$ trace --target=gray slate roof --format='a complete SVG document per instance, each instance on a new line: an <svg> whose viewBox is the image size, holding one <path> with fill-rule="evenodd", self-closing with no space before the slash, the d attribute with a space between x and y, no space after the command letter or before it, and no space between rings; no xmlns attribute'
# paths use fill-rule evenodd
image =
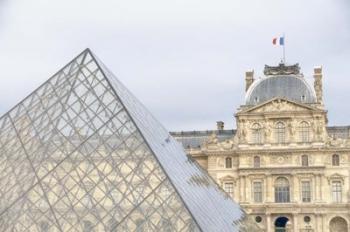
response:
<svg viewBox="0 0 350 232"><path fill-rule="evenodd" d="M282 97L294 101L304 103L316 103L316 98L314 90L309 85L303 77L298 75L277 75L275 76L269 76L256 80L250 87L247 92L246 97L246 105L256 105L269 100L276 97Z"/></svg>

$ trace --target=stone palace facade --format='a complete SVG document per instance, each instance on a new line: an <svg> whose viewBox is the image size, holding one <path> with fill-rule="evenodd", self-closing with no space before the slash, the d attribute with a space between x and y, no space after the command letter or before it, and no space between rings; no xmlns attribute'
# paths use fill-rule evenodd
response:
<svg viewBox="0 0 350 232"><path fill-rule="evenodd" d="M309 86L301 72L298 64L289 66L282 63L275 67L265 65L264 78L254 79L254 71L246 71L246 96L244 105L240 106L235 115L237 124L237 130L225 130L223 122L217 122L217 130L208 131L175 132L171 133L184 147L189 155L199 162L199 163L235 201L239 202L252 219L256 221L263 231L325 232L332 231L342 232L349 231L350 210L349 205L349 189L350 127L327 127L327 112L323 104L322 79L322 67L314 67L314 87Z"/></svg>

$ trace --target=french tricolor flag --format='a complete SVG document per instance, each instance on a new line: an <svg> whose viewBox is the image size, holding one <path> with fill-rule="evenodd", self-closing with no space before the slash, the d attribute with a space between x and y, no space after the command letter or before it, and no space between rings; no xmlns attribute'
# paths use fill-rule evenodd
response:
<svg viewBox="0 0 350 232"><path fill-rule="evenodd" d="M283 46L284 44L284 37L274 37L272 41L273 45L279 45Z"/></svg>

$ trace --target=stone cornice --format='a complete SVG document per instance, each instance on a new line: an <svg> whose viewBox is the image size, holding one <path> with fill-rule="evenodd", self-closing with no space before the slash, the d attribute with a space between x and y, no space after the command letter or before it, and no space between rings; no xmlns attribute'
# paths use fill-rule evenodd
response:
<svg viewBox="0 0 350 232"><path fill-rule="evenodd" d="M315 173L315 171L320 171L321 173L325 170L326 166L309 166L305 167L299 166L288 166L284 167L262 167L258 168L248 167L238 167L238 171L244 173L248 172L250 175L254 175L259 173L262 174L266 173L266 172L273 175L276 174L298 174L299 172L306 173L318 174L320 173Z"/></svg>

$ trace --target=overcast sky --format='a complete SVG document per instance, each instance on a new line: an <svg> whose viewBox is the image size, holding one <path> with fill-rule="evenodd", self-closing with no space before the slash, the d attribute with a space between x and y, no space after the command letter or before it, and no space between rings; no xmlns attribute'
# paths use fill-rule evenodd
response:
<svg viewBox="0 0 350 232"><path fill-rule="evenodd" d="M324 70L324 100L329 113L329 125L350 125L350 74L350 2L346 0L295 0L291 1L271 0L218 0L214 1L204 0L109 0L49 0L22 1L18 0L0 0L0 114L5 113L15 104L22 99L85 48L89 47L149 109L169 130L199 130L214 129L216 121L221 120L225 122L227 128L236 128L233 116L237 109L244 101L244 72L249 69L254 69L257 76L261 76L264 64L277 65L281 56L281 48L272 46L272 38L286 33L286 55L288 63L299 62L306 78L312 83L313 66L322 65Z"/></svg>

